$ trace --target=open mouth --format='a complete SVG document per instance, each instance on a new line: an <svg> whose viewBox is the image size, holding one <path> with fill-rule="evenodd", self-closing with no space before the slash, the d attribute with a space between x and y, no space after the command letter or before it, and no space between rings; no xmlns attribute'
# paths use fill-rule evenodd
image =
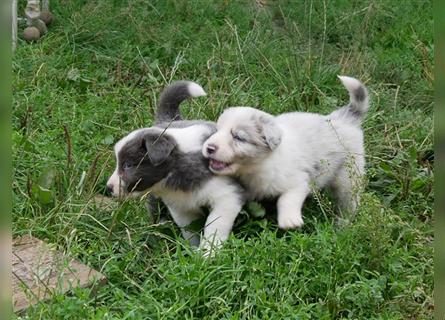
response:
<svg viewBox="0 0 445 320"><path fill-rule="evenodd" d="M224 162L213 159L210 159L209 164L211 170L216 172L225 170L226 169L231 166L231 163Z"/></svg>

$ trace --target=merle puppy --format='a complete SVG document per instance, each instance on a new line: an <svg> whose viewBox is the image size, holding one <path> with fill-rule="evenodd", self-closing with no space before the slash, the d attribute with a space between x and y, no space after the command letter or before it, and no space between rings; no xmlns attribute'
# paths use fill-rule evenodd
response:
<svg viewBox="0 0 445 320"><path fill-rule="evenodd" d="M369 107L369 97L367 88L358 80L351 77L341 76L340 80L349 92L350 100L349 104L327 115L299 112L292 112L274 116L258 109L246 107L227 108L217 121L217 132L206 141L203 147L203 155L210 160L210 169L218 175L239 177L241 184L245 187L250 199L261 199L277 197L278 224L281 229L293 229L303 225L302 206L307 196L316 188L330 187L337 198L342 212L352 214L359 203L363 182L365 158L364 141L361 123Z"/></svg>
<svg viewBox="0 0 445 320"><path fill-rule="evenodd" d="M107 189L113 196L126 195L141 195L149 192L160 198L167 207L174 221L181 229L184 237L194 243L198 242L199 238L184 228L191 223L203 216L202 207L209 207L210 211L205 224L201 246L205 249L209 249L211 245L218 245L229 237L234 221L243 205L243 193L239 185L232 178L213 175L209 168L208 160L203 157L201 151L203 143L210 135L216 131L215 123L197 120L192 121L182 120L179 109L179 105L183 100L206 95L202 87L192 81L178 81L169 86L162 92L156 113L154 126L133 131L116 143L114 150L117 164L114 172L107 182Z"/></svg>

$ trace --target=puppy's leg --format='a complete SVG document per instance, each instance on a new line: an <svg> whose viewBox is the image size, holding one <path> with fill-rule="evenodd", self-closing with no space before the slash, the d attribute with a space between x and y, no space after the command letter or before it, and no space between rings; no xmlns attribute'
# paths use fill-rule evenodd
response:
<svg viewBox="0 0 445 320"><path fill-rule="evenodd" d="M172 219L168 216L165 209L166 209L164 204L161 199L157 197L152 194L149 194L147 198L146 206L148 213L148 217L151 222L154 223L159 222L157 223L162 223Z"/></svg>
<svg viewBox="0 0 445 320"><path fill-rule="evenodd" d="M337 198L338 204L342 218L347 219L353 216L360 201L360 195L363 185L364 163L363 157L357 157L352 164L346 164L337 172L332 184L334 195Z"/></svg>
<svg viewBox="0 0 445 320"><path fill-rule="evenodd" d="M301 210L305 199L310 192L310 188L308 184L303 182L299 186L287 191L280 196L277 203L278 215L278 226L282 229L294 229L303 226L303 220Z"/></svg>
<svg viewBox="0 0 445 320"><path fill-rule="evenodd" d="M187 230L185 228L193 222L203 217L203 213L199 210L185 210L179 207L168 206L170 214L175 222L181 230L183 237L193 246L199 246L200 240L198 233Z"/></svg>
<svg viewBox="0 0 445 320"><path fill-rule="evenodd" d="M334 194L337 199L339 208L343 216L346 212L350 213L354 213L357 207L359 199L359 194L353 191L352 180L349 173L343 168L338 171L333 186L334 186L333 190Z"/></svg>
<svg viewBox="0 0 445 320"><path fill-rule="evenodd" d="M205 254L209 254L208 250L212 248L216 248L220 246L223 241L227 240L233 227L234 222L242 207L242 202L237 194L234 194L229 197L219 199L214 205L206 221L204 229L204 234L201 243L201 247L206 251Z"/></svg>

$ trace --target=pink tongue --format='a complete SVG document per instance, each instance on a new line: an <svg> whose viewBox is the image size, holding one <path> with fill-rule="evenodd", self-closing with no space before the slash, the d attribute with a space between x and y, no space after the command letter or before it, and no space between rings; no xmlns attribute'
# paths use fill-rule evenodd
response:
<svg viewBox="0 0 445 320"><path fill-rule="evenodd" d="M224 169L227 165L224 163L219 161L213 160L211 160L211 165L213 169L220 170Z"/></svg>

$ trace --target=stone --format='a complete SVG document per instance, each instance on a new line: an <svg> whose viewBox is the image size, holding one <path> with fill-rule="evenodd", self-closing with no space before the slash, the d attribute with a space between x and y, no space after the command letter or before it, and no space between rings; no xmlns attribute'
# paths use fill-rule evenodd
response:
<svg viewBox="0 0 445 320"><path fill-rule="evenodd" d="M48 11L44 11L40 13L40 19L48 26L52 23L53 19L53 15Z"/></svg>
<svg viewBox="0 0 445 320"><path fill-rule="evenodd" d="M29 42L37 41L40 37L41 35L39 29L33 26L32 26L24 29L23 34L24 39Z"/></svg>
<svg viewBox="0 0 445 320"><path fill-rule="evenodd" d="M12 261L12 270L13 306L14 312L20 312L42 300L48 299L55 294L63 294L76 287L92 287L92 293L94 293L95 285L101 285L106 281L105 277L97 271L59 252L52 246L40 240L30 236L24 236L13 240Z"/></svg>

